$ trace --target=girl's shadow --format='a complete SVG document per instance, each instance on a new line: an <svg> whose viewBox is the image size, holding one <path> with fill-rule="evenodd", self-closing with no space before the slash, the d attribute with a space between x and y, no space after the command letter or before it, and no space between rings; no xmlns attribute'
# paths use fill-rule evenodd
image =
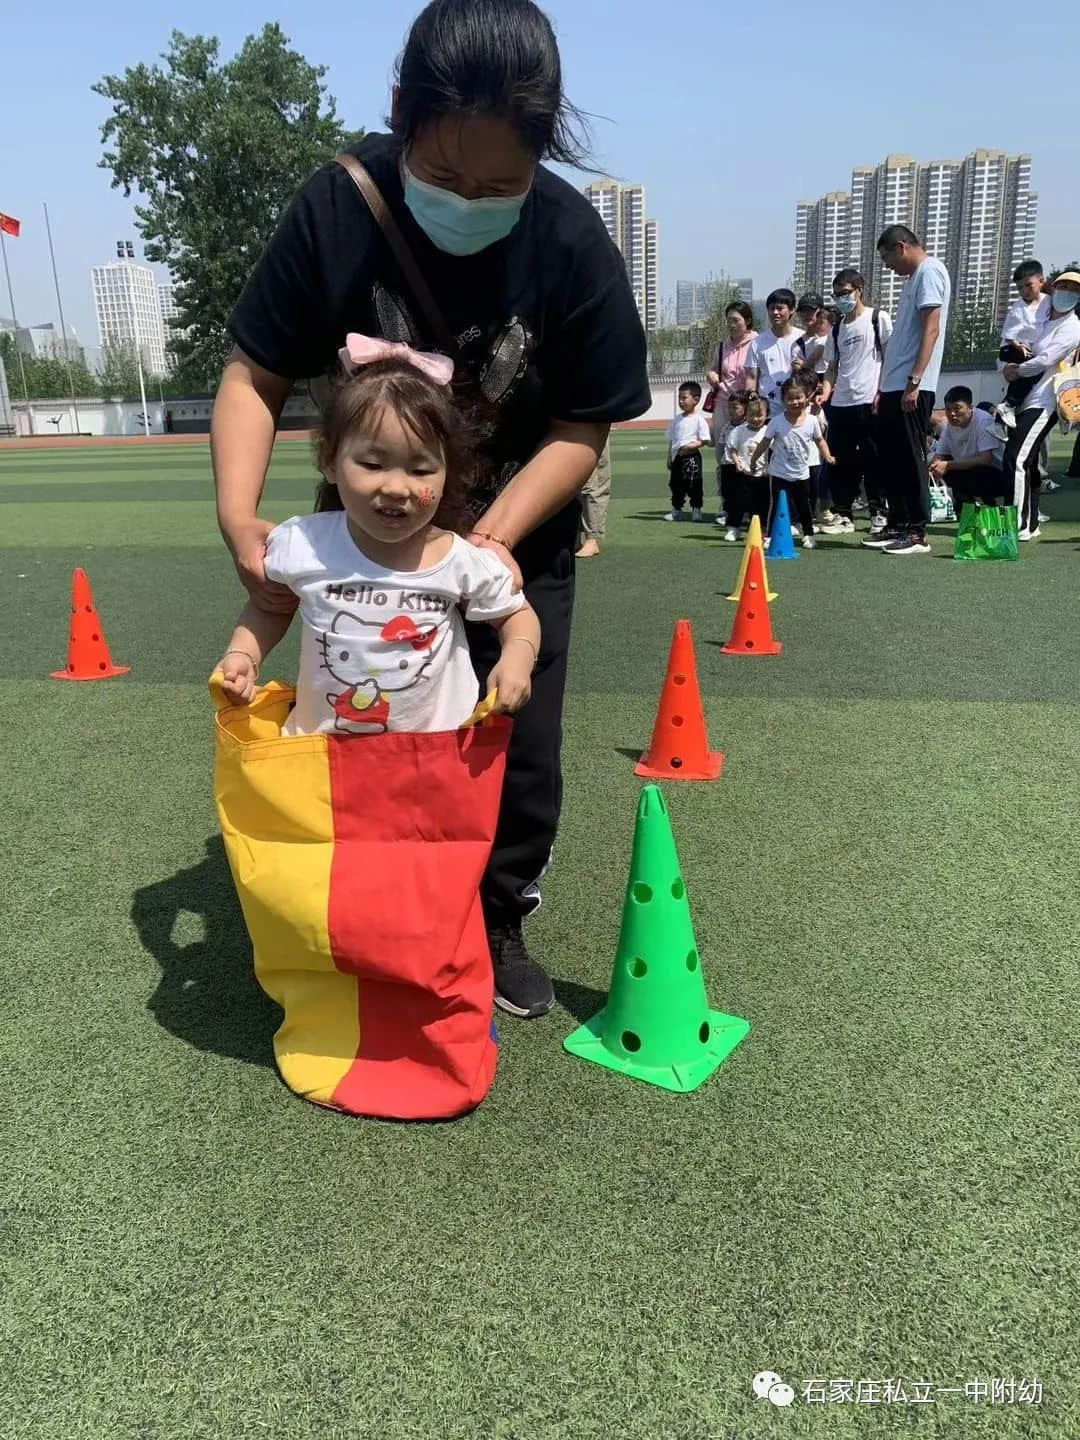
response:
<svg viewBox="0 0 1080 1440"><path fill-rule="evenodd" d="M157 961L162 974L148 1007L165 1030L201 1050L256 1064L273 1066L272 1036L281 1019L281 1010L259 987L254 976L251 948L220 835L206 840L206 856L199 864L136 891L130 915L143 946ZM173 939L177 921L185 912L202 919L204 938L184 944Z"/></svg>

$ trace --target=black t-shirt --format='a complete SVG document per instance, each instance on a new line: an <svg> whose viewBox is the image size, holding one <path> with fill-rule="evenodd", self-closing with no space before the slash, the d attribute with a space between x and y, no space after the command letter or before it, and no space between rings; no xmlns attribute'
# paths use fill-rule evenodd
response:
<svg viewBox="0 0 1080 1440"><path fill-rule="evenodd" d="M532 454L553 420L602 423L634 418L650 405L644 336L622 259L591 204L569 184L540 166L512 234L473 257L450 257L432 244L405 207L399 167L400 142L390 135L371 135L355 147L393 213L456 342L455 384L479 396L490 411L489 487L497 488ZM332 162L314 175L297 195L256 267L232 315L229 328L238 345L259 365L286 378L311 378L333 371L347 332L355 331L430 349L438 348L385 240L346 170Z"/></svg>

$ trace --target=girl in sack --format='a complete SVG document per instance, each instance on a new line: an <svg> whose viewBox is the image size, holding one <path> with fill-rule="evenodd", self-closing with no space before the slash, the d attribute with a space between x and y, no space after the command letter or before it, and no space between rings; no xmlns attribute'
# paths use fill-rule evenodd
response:
<svg viewBox="0 0 1080 1440"><path fill-rule="evenodd" d="M351 334L341 354L345 377L332 393L316 449L322 480L315 514L294 517L272 530L266 541L265 575L296 595L303 628L296 703L283 728L283 735L447 731L466 724L477 708L478 686L466 639L464 620L489 624L498 634L502 653L486 681L494 712L514 714L527 703L540 643L540 623L501 557L467 543L453 528L461 522L470 462L462 423L449 396L453 365L446 356L417 352L407 346ZM220 663L225 694L234 705L252 702L262 662L287 631L294 614L268 611L248 601Z"/></svg>

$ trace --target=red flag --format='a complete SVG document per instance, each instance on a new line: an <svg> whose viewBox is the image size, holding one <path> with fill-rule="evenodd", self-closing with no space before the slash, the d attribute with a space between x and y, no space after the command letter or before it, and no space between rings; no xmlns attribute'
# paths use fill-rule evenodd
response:
<svg viewBox="0 0 1080 1440"><path fill-rule="evenodd" d="M0 212L0 230L16 238L20 235L21 225L20 221L12 217Z"/></svg>

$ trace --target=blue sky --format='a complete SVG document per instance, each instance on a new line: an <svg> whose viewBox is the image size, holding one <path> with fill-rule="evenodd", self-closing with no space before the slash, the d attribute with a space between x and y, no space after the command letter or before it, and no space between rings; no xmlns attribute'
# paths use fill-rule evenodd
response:
<svg viewBox="0 0 1080 1440"><path fill-rule="evenodd" d="M1080 250L1080 191L1075 164L1076 37L1054 37L1054 19L1017 23L1013 5L985 0L975 21L962 19L960 6L902 5L778 4L683 10L653 0L547 0L558 33L569 95L593 115L596 167L647 185L649 212L661 222L661 289L711 271L753 276L758 296L791 272L795 201L848 185L851 168L902 150L924 160L958 156L979 145L1033 154L1033 184L1040 194L1039 251L1044 261L1064 261ZM375 128L386 113L392 65L414 10L412 3L316 3L286 0L265 9L249 0L101 6L57 0L44 12L12 2L0 24L4 87L0 141L0 208L24 221L23 237L7 244L21 323L57 318L40 207L49 202L66 315L86 343L97 343L88 267L112 258L115 238L134 234L131 208L97 164L105 103L89 92L95 79L161 53L172 28L220 36L226 54L269 19L276 19L307 58L329 66L329 87L348 123Z"/></svg>

